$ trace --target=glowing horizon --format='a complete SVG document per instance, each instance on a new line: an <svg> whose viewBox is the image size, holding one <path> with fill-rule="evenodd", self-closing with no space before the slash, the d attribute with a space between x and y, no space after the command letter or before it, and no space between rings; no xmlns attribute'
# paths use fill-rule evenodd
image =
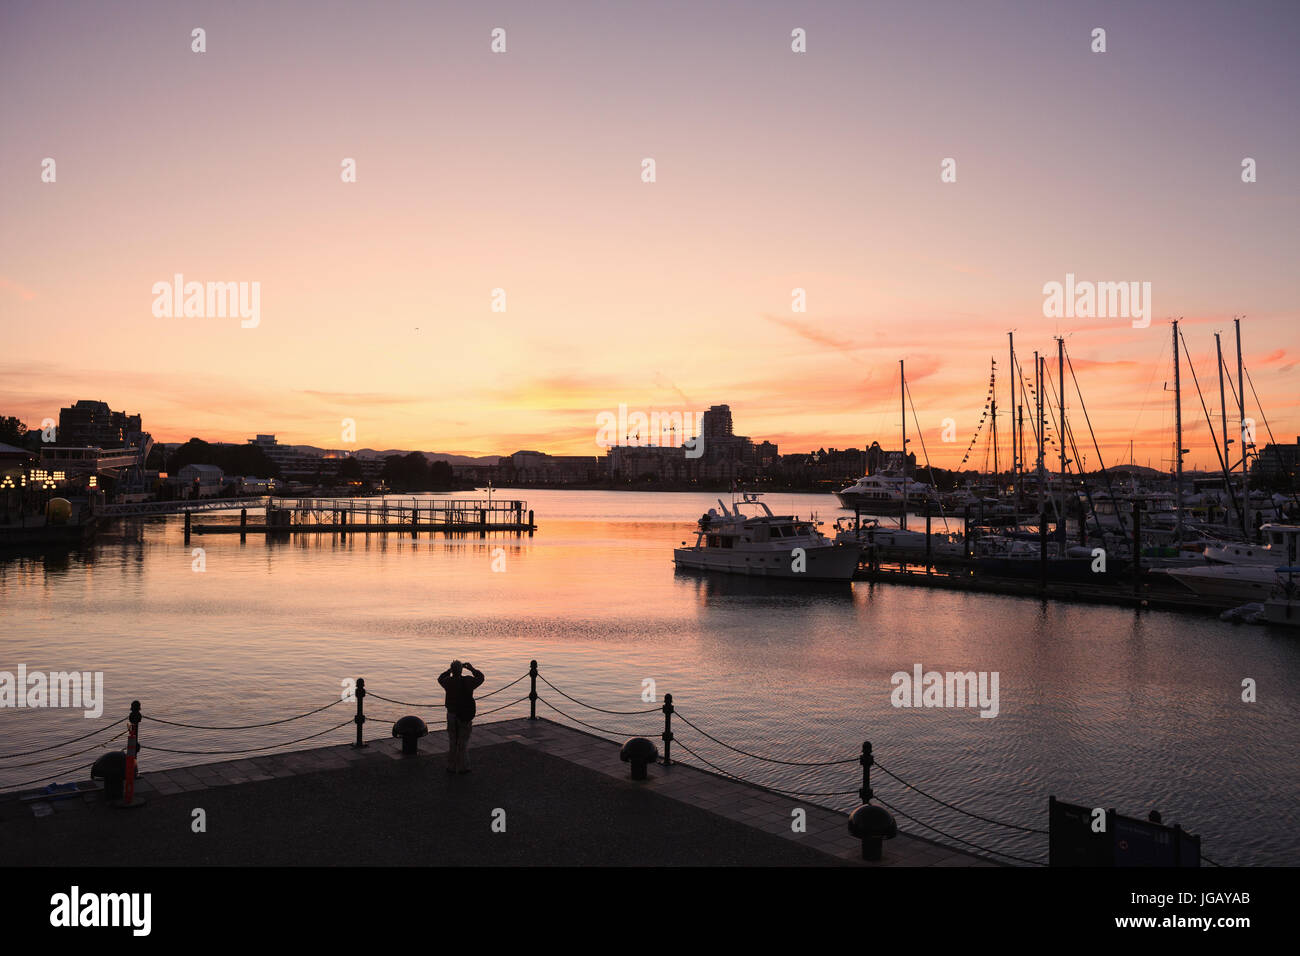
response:
<svg viewBox="0 0 1300 956"><path fill-rule="evenodd" d="M1249 19L1212 5L1040 9L1032 5L831 5L663 3L652 12L582 3L436 11L375 3L362 30L350 4L200 7L9 4L0 13L0 158L6 215L0 238L0 412L34 425L81 398L140 415L156 441L241 441L266 432L289 444L503 456L522 449L597 456L597 415L619 407L690 412L730 404L737 432L791 452L899 444L898 359L904 359L921 432L909 449L938 467L957 468L982 413L991 358L998 362L1000 411L1006 412L1007 330L1027 371L1037 348L1056 377L1056 334L1064 336L1105 460L1170 468L1173 431L1169 318L1178 316L1216 433L1220 422L1213 331L1220 331L1235 387L1234 313L1263 415L1245 386L1258 447L1300 435L1300 309L1295 302L1300 140L1296 7ZM1096 282L1151 282L1154 312L1143 329L1124 318L1046 319L1043 286L1070 274ZM260 283L260 323L244 329L237 318L156 318L153 287L179 273L194 281ZM1182 369L1185 468L1219 467L1188 366ZM1097 464L1071 381L1066 410L1090 471ZM1108 52L1092 53L1089 32L1106 27ZM490 31L508 30L508 52L492 54ZM791 28L807 30L808 52L790 51ZM943 158L956 158L957 182L939 181ZM57 159L57 181L41 182L42 158ZM1258 182L1241 181L1242 158L1258 162ZM206 53L190 50L193 27L206 30ZM640 181L644 157L656 159L656 182ZM340 441L342 419L356 421L356 443ZM356 159L357 182L340 181L344 159ZM806 289L807 312L792 312L793 289ZM494 289L506 290L507 311L492 312Z"/></svg>

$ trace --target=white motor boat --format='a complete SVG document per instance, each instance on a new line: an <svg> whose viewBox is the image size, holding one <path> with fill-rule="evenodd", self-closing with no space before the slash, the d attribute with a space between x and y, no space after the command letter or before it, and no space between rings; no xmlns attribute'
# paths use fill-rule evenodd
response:
<svg viewBox="0 0 1300 956"><path fill-rule="evenodd" d="M757 494L746 492L740 502L733 501L730 509L719 499L717 509L712 509L699 520L695 545L674 548L674 563L680 568L809 581L851 581L857 569L860 551L858 547L833 542L818 530L814 523L789 516L775 516Z"/></svg>
<svg viewBox="0 0 1300 956"><path fill-rule="evenodd" d="M1278 589L1264 603L1259 620L1265 623L1281 624L1300 628L1300 566L1288 566L1277 569L1280 584Z"/></svg>
<svg viewBox="0 0 1300 956"><path fill-rule="evenodd" d="M1269 523L1261 526L1260 530L1263 544L1244 542L1222 542L1206 546L1204 554L1207 561L1218 564L1278 567L1300 563L1300 526Z"/></svg>
<svg viewBox="0 0 1300 956"><path fill-rule="evenodd" d="M1198 596L1215 599L1224 599L1242 602L1253 601L1264 601L1279 588L1282 580L1276 567L1259 565L1206 565L1197 567L1153 568L1150 573L1165 575Z"/></svg>
<svg viewBox="0 0 1300 956"><path fill-rule="evenodd" d="M929 507L938 505L939 495L931 485L896 473L883 472L873 475L867 475L836 493L842 506L849 509L856 509L868 514L900 514L904 509L924 512Z"/></svg>

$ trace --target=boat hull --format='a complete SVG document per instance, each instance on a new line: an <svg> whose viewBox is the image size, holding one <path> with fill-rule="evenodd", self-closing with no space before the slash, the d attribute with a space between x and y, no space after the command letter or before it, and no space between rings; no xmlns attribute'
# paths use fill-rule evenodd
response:
<svg viewBox="0 0 1300 956"><path fill-rule="evenodd" d="M678 568L792 580L823 581L850 581L858 568L859 554L858 548L843 546L805 548L804 571L794 571L795 560L790 552L782 550L755 550L687 547L674 549L674 562Z"/></svg>
<svg viewBox="0 0 1300 956"><path fill-rule="evenodd" d="M849 492L836 492L836 496L843 508L869 515L880 515L895 516L903 513L902 502L869 497ZM939 503L918 497L907 502L906 513L924 515L928 512L936 515L940 513Z"/></svg>
<svg viewBox="0 0 1300 956"><path fill-rule="evenodd" d="M1266 623L1285 625L1295 627L1300 627L1300 602L1294 600L1280 599L1272 599L1264 603L1260 619Z"/></svg>
<svg viewBox="0 0 1300 956"><path fill-rule="evenodd" d="M1192 568L1153 569L1153 573L1163 573L1200 597L1240 601L1264 601L1278 586L1278 578L1270 569L1241 566L1212 565Z"/></svg>

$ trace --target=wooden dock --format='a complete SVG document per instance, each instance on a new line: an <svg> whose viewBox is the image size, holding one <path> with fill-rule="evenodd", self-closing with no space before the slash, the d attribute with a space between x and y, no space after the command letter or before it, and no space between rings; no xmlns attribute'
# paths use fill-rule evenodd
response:
<svg viewBox="0 0 1300 956"><path fill-rule="evenodd" d="M1047 600L1204 614L1217 614L1239 605L1242 601L1206 599L1180 588L1172 582L1152 580L1152 575L1143 575L1136 588L1130 580L1093 583L1074 581L1048 581L1044 584L1035 576L1020 578L1003 578L975 572L972 563L957 560L929 566L914 560L910 562L875 567L864 563L854 580L978 593L986 593Z"/></svg>
<svg viewBox="0 0 1300 956"><path fill-rule="evenodd" d="M261 523L250 523L247 508L241 509L237 521L193 524L189 512L185 516L185 534L265 534L269 535L402 533L415 536L422 532L480 533L495 532L533 533L536 529L534 515L525 501L517 499L407 499L401 500L366 498L270 498L264 504L265 518Z"/></svg>

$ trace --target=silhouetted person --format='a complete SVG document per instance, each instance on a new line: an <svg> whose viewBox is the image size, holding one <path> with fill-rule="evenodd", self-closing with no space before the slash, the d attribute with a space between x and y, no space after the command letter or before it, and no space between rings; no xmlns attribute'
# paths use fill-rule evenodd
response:
<svg viewBox="0 0 1300 956"><path fill-rule="evenodd" d="M466 751L476 710L474 691L484 682L484 675L470 664L454 660L448 670L439 675L438 682L446 692L447 725L449 738L448 772L465 773L470 772ZM471 676L462 675L462 669L469 671Z"/></svg>

